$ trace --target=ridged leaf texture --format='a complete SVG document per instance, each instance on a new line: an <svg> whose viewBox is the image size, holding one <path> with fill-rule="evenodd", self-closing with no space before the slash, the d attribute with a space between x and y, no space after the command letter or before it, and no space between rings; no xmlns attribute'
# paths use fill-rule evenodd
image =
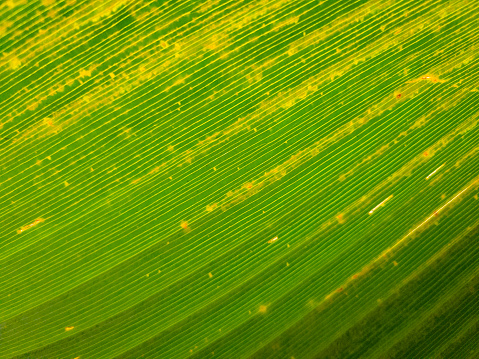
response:
<svg viewBox="0 0 479 359"><path fill-rule="evenodd" d="M0 358L6 358L397 358L477 358L479 354L479 200L479 70L478 66L479 2L472 0L372 0L330 1L255 0L157 1L128 0L8 0L0 2Z"/></svg>

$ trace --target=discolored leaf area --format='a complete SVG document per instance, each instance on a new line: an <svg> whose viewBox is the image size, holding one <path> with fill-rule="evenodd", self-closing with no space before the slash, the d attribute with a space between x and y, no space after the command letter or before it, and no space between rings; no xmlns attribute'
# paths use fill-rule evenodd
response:
<svg viewBox="0 0 479 359"><path fill-rule="evenodd" d="M160 1L124 0L9 0L0 2L0 359L25 358L258 358L477 358L479 354L479 16L478 0L367 0L335 1L250 0Z"/></svg>

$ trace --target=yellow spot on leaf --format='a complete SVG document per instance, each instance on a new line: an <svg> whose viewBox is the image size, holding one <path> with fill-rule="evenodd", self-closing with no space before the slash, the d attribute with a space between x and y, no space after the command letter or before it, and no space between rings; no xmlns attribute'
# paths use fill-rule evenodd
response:
<svg viewBox="0 0 479 359"><path fill-rule="evenodd" d="M217 204L215 203L211 205L207 205L206 207L206 211L208 212L212 212L213 211L217 208Z"/></svg>
<svg viewBox="0 0 479 359"><path fill-rule="evenodd" d="M21 65L21 61L15 56L11 58L9 62L9 65L12 70L14 70L18 69Z"/></svg>
<svg viewBox="0 0 479 359"><path fill-rule="evenodd" d="M28 110L33 111L38 107L38 103L36 101L35 103L29 104L27 107Z"/></svg>
<svg viewBox="0 0 479 359"><path fill-rule="evenodd" d="M278 240L278 236L273 237L272 239L268 240L267 244L268 243L270 244L276 242Z"/></svg>
<svg viewBox="0 0 479 359"><path fill-rule="evenodd" d="M21 229L17 230L17 233L20 234L29 229L39 224L40 223L44 222L44 219L42 218L38 218L33 222L29 224L22 227Z"/></svg>
<svg viewBox="0 0 479 359"><path fill-rule="evenodd" d="M5 3L6 6L11 9L15 7L15 4L13 0L7 0Z"/></svg>
<svg viewBox="0 0 479 359"><path fill-rule="evenodd" d="M55 18L58 12L58 10L56 9L52 9L48 12L47 16L53 19L54 18Z"/></svg>
<svg viewBox="0 0 479 359"><path fill-rule="evenodd" d="M70 331L74 329L74 327L72 326L67 326L69 327L65 327L65 331Z"/></svg>
<svg viewBox="0 0 479 359"><path fill-rule="evenodd" d="M91 77L91 70L88 70L80 69L79 72L80 77Z"/></svg>
<svg viewBox="0 0 479 359"><path fill-rule="evenodd" d="M154 167L150 172L147 173L149 174L153 174L159 172L160 167L158 166Z"/></svg>

